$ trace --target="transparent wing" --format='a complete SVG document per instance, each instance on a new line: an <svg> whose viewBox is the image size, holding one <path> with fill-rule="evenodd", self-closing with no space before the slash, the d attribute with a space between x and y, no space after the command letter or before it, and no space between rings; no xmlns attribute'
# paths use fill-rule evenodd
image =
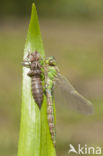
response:
<svg viewBox="0 0 103 156"><path fill-rule="evenodd" d="M54 89L54 94L56 103L60 103L64 106L68 106L67 105L74 110L75 110L84 114L92 114L93 112L93 108L91 102L89 101L77 92L71 84L64 76L59 73L58 72L58 77L55 82Z"/></svg>

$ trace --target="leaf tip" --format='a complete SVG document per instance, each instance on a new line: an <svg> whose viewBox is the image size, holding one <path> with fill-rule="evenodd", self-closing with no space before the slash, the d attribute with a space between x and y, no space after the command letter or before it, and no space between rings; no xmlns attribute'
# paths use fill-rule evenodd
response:
<svg viewBox="0 0 103 156"><path fill-rule="evenodd" d="M32 4L32 10L36 10L36 7L34 1Z"/></svg>

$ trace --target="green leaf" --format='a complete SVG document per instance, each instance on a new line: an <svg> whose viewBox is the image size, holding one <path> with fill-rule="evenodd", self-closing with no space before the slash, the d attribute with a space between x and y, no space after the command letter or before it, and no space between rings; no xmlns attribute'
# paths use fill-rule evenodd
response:
<svg viewBox="0 0 103 156"><path fill-rule="evenodd" d="M35 102L32 96L31 89L31 80L27 75L28 70L27 68L23 68L23 75L22 94L22 99L21 116L20 133L18 151L18 156L56 156L56 153L55 148L52 142L51 137L49 130L47 118L47 106L46 99L45 95L44 98L41 110L39 110L39 108ZM36 50L40 53L42 57L45 57L41 35L39 25L38 18L35 5L33 2L32 9L31 18L25 46L24 53L24 59L28 52L32 52Z"/></svg>

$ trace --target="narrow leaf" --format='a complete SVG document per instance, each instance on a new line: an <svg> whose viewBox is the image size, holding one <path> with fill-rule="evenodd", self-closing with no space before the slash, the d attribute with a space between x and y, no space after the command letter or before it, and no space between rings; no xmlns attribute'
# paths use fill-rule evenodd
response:
<svg viewBox="0 0 103 156"><path fill-rule="evenodd" d="M20 133L18 151L18 156L56 156L56 153L55 148L52 142L49 130L47 118L47 107L46 99L45 95L44 98L41 110L39 110L39 108L35 102L32 96L31 89L31 80L27 75L29 69L25 68L23 68L23 74L22 93L22 101L21 116ZM44 59L45 56L41 36L38 19L35 5L33 2L32 9L31 18L25 46L24 53L24 58L27 56L28 52L38 51Z"/></svg>

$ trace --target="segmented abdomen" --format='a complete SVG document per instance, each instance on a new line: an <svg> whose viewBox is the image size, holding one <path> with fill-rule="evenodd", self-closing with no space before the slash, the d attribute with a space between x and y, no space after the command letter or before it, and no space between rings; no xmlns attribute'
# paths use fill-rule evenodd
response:
<svg viewBox="0 0 103 156"><path fill-rule="evenodd" d="M38 104L38 105L40 109L43 101L43 91L42 82L40 78L41 77L37 77L35 76L33 77L32 78L32 83L31 81L32 89L32 94L34 99L37 104Z"/></svg>
<svg viewBox="0 0 103 156"><path fill-rule="evenodd" d="M48 120L49 128L51 136L54 146L56 145L56 132L55 127L54 114L54 110L53 106L52 95L51 96L50 92L47 91L46 96L47 94L47 108Z"/></svg>

